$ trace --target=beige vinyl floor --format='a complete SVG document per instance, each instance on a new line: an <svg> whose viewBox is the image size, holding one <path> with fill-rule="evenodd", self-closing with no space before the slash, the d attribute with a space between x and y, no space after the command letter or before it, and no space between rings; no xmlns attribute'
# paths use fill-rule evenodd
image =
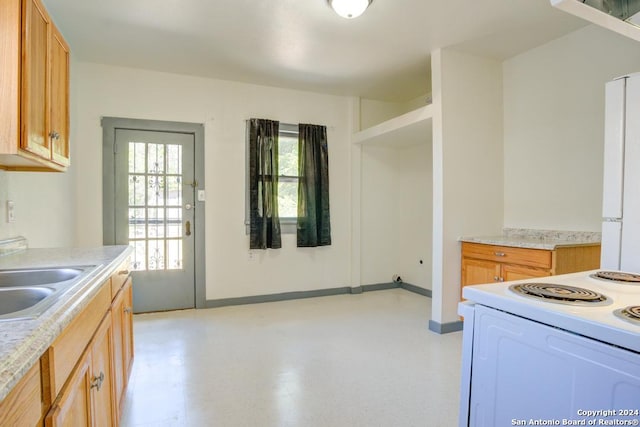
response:
<svg viewBox="0 0 640 427"><path fill-rule="evenodd" d="M194 426L251 427L286 426L323 427L390 426L452 427L457 426L462 332L439 335L428 330L431 299L400 289L212 309L135 315L135 360L123 410L122 426Z"/></svg>

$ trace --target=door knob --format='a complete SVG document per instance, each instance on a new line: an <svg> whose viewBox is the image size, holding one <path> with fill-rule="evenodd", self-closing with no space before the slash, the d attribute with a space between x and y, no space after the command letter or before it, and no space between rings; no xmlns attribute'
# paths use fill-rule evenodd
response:
<svg viewBox="0 0 640 427"><path fill-rule="evenodd" d="M191 210L193 207L193 205L189 203L188 202L185 206L186 211L187 210Z"/></svg>

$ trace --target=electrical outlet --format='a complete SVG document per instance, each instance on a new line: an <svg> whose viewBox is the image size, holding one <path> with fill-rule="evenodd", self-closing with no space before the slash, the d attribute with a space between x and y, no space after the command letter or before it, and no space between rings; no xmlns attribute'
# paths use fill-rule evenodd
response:
<svg viewBox="0 0 640 427"><path fill-rule="evenodd" d="M15 205L13 201L7 201L6 206L7 213L7 217L6 219L8 223L12 223L15 222Z"/></svg>

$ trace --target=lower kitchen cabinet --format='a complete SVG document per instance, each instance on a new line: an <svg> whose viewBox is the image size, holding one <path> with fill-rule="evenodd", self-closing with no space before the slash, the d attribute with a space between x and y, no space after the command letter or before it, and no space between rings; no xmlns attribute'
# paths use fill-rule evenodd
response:
<svg viewBox="0 0 640 427"><path fill-rule="evenodd" d="M133 293L132 280L130 277L125 283L123 290L125 304L123 308L124 317L123 322L123 340L124 344L123 349L124 363L125 387L130 376L133 365L134 355L133 323Z"/></svg>
<svg viewBox="0 0 640 427"><path fill-rule="evenodd" d="M86 427L110 427L119 425L121 413L121 403L125 393L133 361L133 332L132 281L127 270L119 270L104 282L87 306L65 329L49 348L43 358L47 374L43 376L44 389L50 391L46 395L52 404L45 418L45 427L69 426Z"/></svg>
<svg viewBox="0 0 640 427"><path fill-rule="evenodd" d="M114 425L113 395L111 364L111 314L107 313L97 330L87 349L81 358L59 396L54 402L45 420L45 427L72 426L88 426L97 427Z"/></svg>
<svg viewBox="0 0 640 427"><path fill-rule="evenodd" d="M463 242L462 247L461 274L461 288L468 285L527 279L588 270L598 268L600 257L600 244L558 247L552 250L537 249L491 245L479 243Z"/></svg>
<svg viewBox="0 0 640 427"><path fill-rule="evenodd" d="M117 420L121 415L121 411L125 388L127 384L133 360L133 321L132 298L132 283L129 277L122 288L117 294L112 305L112 332L113 350L112 354L113 366L114 407Z"/></svg>
<svg viewBox="0 0 640 427"><path fill-rule="evenodd" d="M91 426L91 412L90 389L91 385L90 370L90 361L88 357L84 357L78 364L74 372L62 393L58 398L49 412L45 420L45 427L62 426Z"/></svg>
<svg viewBox="0 0 640 427"><path fill-rule="evenodd" d="M41 382L41 371L40 364L36 363L24 376L13 389L5 399L0 402L0 424L4 426L41 426L43 417L43 398Z"/></svg>

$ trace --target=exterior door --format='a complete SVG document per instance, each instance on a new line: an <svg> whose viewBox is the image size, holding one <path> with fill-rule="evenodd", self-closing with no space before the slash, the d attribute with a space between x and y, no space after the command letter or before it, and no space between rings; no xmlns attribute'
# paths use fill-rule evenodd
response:
<svg viewBox="0 0 640 427"><path fill-rule="evenodd" d="M194 200L195 187L194 156L194 135L189 133L123 129L115 129L115 189L115 225L115 244L130 244L134 249L131 266L133 281L133 306L136 313L191 308L195 307L194 245L193 229L195 217Z"/></svg>

